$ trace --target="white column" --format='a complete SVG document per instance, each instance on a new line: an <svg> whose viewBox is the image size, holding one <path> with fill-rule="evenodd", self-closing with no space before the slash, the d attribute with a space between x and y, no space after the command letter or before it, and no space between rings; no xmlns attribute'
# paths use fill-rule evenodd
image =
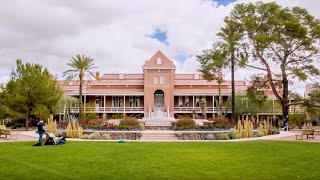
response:
<svg viewBox="0 0 320 180"><path fill-rule="evenodd" d="M126 102L125 95L124 96L124 114L125 112L125 106Z"/></svg>
<svg viewBox="0 0 320 180"><path fill-rule="evenodd" d="M215 101L214 98L215 96L213 94L212 99L213 106L212 104L213 110L213 118L215 115L215 109L214 105Z"/></svg>
<svg viewBox="0 0 320 180"><path fill-rule="evenodd" d="M104 95L104 111L105 113L106 105L106 95Z"/></svg>
<svg viewBox="0 0 320 180"><path fill-rule="evenodd" d="M84 112L86 112L86 95L84 95L84 103L83 101L84 107Z"/></svg>
<svg viewBox="0 0 320 180"><path fill-rule="evenodd" d="M193 110L194 108L194 94L193 96Z"/></svg>

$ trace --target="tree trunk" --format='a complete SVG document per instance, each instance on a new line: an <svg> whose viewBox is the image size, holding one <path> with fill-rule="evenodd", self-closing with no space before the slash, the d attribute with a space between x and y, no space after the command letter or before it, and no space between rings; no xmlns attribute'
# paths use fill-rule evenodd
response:
<svg viewBox="0 0 320 180"><path fill-rule="evenodd" d="M222 115L222 103L221 88L221 83L222 82L218 83L218 89L219 103L219 117L223 116Z"/></svg>
<svg viewBox="0 0 320 180"><path fill-rule="evenodd" d="M289 85L286 72L285 69L285 65L283 65L285 64L281 65L282 74L283 92L282 99L281 103L282 107L283 118L286 118L287 117L289 112L288 111L289 108L288 103L288 93L289 95L288 85Z"/></svg>
<svg viewBox="0 0 320 180"><path fill-rule="evenodd" d="M82 122L82 107L83 103L82 98L82 85L83 87L82 81L82 77L80 74L80 79L79 94L79 121Z"/></svg>
<svg viewBox="0 0 320 180"><path fill-rule="evenodd" d="M25 130L28 130L29 117L27 115L25 122Z"/></svg>
<svg viewBox="0 0 320 180"><path fill-rule="evenodd" d="M234 70L235 72L234 67L235 66L234 59L234 55L232 51L231 60L231 78L232 94L232 105L231 109L232 113L231 117L231 121L234 121L235 119L235 89L234 74Z"/></svg>

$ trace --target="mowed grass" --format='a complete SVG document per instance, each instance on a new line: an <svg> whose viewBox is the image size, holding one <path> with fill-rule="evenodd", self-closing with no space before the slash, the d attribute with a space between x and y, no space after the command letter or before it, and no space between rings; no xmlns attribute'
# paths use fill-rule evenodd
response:
<svg viewBox="0 0 320 180"><path fill-rule="evenodd" d="M191 143L186 142L176 143L169 143L128 142L121 144L114 142L69 142L67 144L59 146L53 146L33 147L34 142L6 143L0 143L0 179L119 179L320 179L320 143L294 142L264 141L259 141L224 143L222 142L212 143L207 142Z"/></svg>

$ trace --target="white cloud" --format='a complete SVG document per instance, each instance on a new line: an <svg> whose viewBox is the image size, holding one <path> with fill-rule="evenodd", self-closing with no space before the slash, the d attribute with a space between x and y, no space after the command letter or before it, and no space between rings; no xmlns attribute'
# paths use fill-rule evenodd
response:
<svg viewBox="0 0 320 180"><path fill-rule="evenodd" d="M124 1L82 0L75 1L71 0L59 1L50 0L46 1L38 0L25 1L21 0L0 1L0 84L8 79L8 74L15 65L15 60L19 58L25 61L40 63L54 73L59 75L68 68L66 65L74 54L85 54L93 58L101 73L141 73L143 63L147 60L159 49L175 62L179 73L195 73L199 63L195 59L195 55L201 53L202 49L210 48L213 42L217 40L216 34L223 23L223 19L231 10L237 2L253 2L257 0L240 0L225 6L218 6L216 2L209 0L166 0L160 1L140 0L134 1L128 0ZM320 6L320 1L304 0L277 0L284 6L291 6L298 5L306 8L315 16L319 18L320 14L318 10ZM149 37L157 28L167 32L168 46ZM239 70L237 78L243 79L248 78L251 70ZM183 53L189 57L184 63L178 62L173 58ZM302 86L294 86L299 92Z"/></svg>

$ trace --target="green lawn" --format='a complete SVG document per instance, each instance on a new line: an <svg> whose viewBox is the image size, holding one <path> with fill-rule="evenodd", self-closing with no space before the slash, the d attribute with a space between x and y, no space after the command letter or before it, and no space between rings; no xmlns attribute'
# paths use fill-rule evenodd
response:
<svg viewBox="0 0 320 180"><path fill-rule="evenodd" d="M294 142L264 141L237 142L235 143L201 143L153 143L133 142L121 144L114 142L70 142L61 146L54 146L32 147L33 142L9 143L0 143L0 179L118 179L320 179L320 143Z"/></svg>

